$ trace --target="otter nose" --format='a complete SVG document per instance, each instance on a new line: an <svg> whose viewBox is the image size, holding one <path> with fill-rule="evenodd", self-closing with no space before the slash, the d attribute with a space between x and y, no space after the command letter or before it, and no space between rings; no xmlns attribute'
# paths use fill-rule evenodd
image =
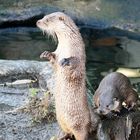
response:
<svg viewBox="0 0 140 140"><path fill-rule="evenodd" d="M40 25L41 21L39 19L36 23L36 25Z"/></svg>
<svg viewBox="0 0 140 140"><path fill-rule="evenodd" d="M103 110L99 110L99 114L103 114L105 112Z"/></svg>
<svg viewBox="0 0 140 140"><path fill-rule="evenodd" d="M98 111L102 114L104 112L101 110Z"/></svg>

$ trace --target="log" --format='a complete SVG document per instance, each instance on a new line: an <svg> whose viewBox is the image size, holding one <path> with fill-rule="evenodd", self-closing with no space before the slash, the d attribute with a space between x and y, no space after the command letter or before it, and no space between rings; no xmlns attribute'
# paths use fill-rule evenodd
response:
<svg viewBox="0 0 140 140"><path fill-rule="evenodd" d="M48 62L33 61L23 60L0 60L0 83L8 85L7 81L8 82L12 83L13 82L20 79L28 79L35 80L43 90L48 90L48 89L53 92L54 82L53 74L53 70L50 63Z"/></svg>
<svg viewBox="0 0 140 140"><path fill-rule="evenodd" d="M99 125L97 132L97 139L100 140L140 140L140 111L135 111L137 112L129 113L125 116L121 117L113 118L102 120L100 124Z"/></svg>
<svg viewBox="0 0 140 140"><path fill-rule="evenodd" d="M33 77L37 78L38 82L41 87L45 89L46 87L53 91L54 83L54 76L53 71L51 65L47 62L32 61L22 60L0 60L0 83L8 82L12 82L18 79L33 78ZM122 116L109 118L104 119L99 122L96 132L91 138L91 139L104 140L140 140L140 111L135 111L137 112L131 112L126 114ZM16 91L12 92L15 93L15 92Z"/></svg>
<svg viewBox="0 0 140 140"><path fill-rule="evenodd" d="M22 60L0 60L0 75L1 79L0 79L1 81L5 79L2 78L6 77L11 76L17 75L15 76L22 75L31 75L40 73L45 66L47 66L49 69L49 63L45 62L34 61Z"/></svg>

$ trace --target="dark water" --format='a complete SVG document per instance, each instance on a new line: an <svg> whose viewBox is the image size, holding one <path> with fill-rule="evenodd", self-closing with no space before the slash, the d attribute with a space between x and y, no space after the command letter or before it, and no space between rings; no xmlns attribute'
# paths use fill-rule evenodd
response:
<svg viewBox="0 0 140 140"><path fill-rule="evenodd" d="M106 29L100 30L102 29L94 29L87 27L81 27L80 31L81 31L86 46L87 64L86 62L87 74L87 79L89 88L94 91L97 87L100 81L107 73L118 70L118 69L123 68L123 72L130 77L130 79L137 90L140 91L140 56L139 58L140 50L140 35L132 32L123 31L115 28ZM36 60L40 60L39 55L45 50L53 51L56 47L56 43L52 39L47 37L48 36L43 36L42 32L36 28L11 28L7 29L0 29L0 59L12 59L16 60L19 59ZM131 76L130 74L131 71Z"/></svg>

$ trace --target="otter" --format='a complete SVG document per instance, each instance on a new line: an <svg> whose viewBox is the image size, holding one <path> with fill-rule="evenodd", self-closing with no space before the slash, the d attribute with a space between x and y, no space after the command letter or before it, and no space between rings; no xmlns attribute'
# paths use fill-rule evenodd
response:
<svg viewBox="0 0 140 140"><path fill-rule="evenodd" d="M93 98L96 110L98 114L102 115L106 115L112 112L120 112L123 106L122 105L123 101L126 105L127 109L131 110L132 109L133 109L136 104L138 99L138 95L134 89L133 89L129 79L124 75L120 73L116 72L113 72L104 77L102 81L100 82L99 86L95 92L94 96Z"/></svg>
<svg viewBox="0 0 140 140"><path fill-rule="evenodd" d="M52 63L55 68L56 86L55 91L55 95L56 114L57 120L62 129L66 134L66 136L60 139L67 139L67 137L74 135L75 139L78 140L87 140L90 132L92 128L91 127L91 119L90 111L87 99L85 81L85 46L82 38L78 28L72 19L67 15L61 12L56 12L45 16L41 19L37 21L37 26L44 32L51 35L55 38L57 38L58 44L57 49L53 52L48 52L46 51L42 53L40 57L46 59L47 59Z"/></svg>

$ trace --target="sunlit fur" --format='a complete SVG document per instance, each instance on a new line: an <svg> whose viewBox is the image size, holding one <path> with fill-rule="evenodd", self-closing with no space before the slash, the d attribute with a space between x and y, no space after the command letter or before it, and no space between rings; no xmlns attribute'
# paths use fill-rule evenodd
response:
<svg viewBox="0 0 140 140"><path fill-rule="evenodd" d="M58 123L59 123L64 132L72 134L75 136L76 140L87 140L88 134L88 133L91 129L91 118L86 94L85 77L85 48L84 43L78 28L77 27L71 18L63 13L59 12L57 12L46 16L42 19L37 22L37 26L45 32L52 35L57 37L58 41L58 45L56 50L53 52L56 56L56 91L55 95L56 111ZM64 67L60 65L60 63L63 58L72 58L70 62L70 66L66 66Z"/></svg>
<svg viewBox="0 0 140 140"><path fill-rule="evenodd" d="M56 12L46 16L37 22L37 25L41 30L49 35L52 35L54 38L55 40L57 37L58 41L58 46L55 52L59 57L60 59L65 58L67 58L73 56L79 57L83 59L85 59L84 57L85 51L83 54L84 48L84 44L81 36L79 32L79 30L71 18L64 14L60 12ZM64 19L62 20L58 19L61 17Z"/></svg>

